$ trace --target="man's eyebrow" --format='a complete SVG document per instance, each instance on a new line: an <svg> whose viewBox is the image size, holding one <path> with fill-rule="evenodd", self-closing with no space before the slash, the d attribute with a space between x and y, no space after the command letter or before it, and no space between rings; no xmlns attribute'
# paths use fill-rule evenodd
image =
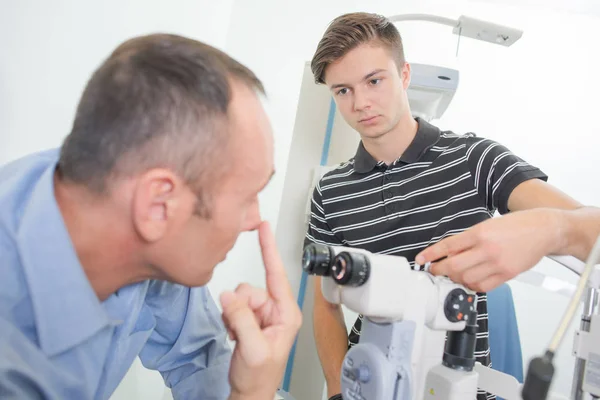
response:
<svg viewBox="0 0 600 400"><path fill-rule="evenodd" d="M387 71L384 69L376 69L363 77L363 81L369 80L370 78L379 73L382 72ZM349 84L345 83L341 83L337 84L334 84L330 86L330 89L334 89L344 87L346 87L350 86Z"/></svg>

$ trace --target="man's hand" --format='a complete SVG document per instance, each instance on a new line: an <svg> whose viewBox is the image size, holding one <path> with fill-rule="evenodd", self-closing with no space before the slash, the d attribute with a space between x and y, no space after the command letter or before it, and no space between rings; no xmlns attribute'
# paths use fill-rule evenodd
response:
<svg viewBox="0 0 600 400"><path fill-rule="evenodd" d="M560 211L548 209L536 209L511 213L501 217L488 220L474 226L470 229L459 234L445 239L429 247L418 254L415 260L417 264L423 265L427 262L432 262L430 273L447 276L455 282L480 292L487 292L536 265L543 257L564 246L563 226ZM442 261L435 262L445 257Z"/></svg>
<svg viewBox="0 0 600 400"><path fill-rule="evenodd" d="M221 302L223 309L223 318L231 339L236 341L236 346L234 351L229 374L231 389L231 400L270 400L274 398L278 385L281 380L289 353L301 323L302 315L297 305L276 247L275 239L267 223L262 223L259 229L259 237L266 273L267 290L259 289L243 283L234 291L221 294Z"/></svg>

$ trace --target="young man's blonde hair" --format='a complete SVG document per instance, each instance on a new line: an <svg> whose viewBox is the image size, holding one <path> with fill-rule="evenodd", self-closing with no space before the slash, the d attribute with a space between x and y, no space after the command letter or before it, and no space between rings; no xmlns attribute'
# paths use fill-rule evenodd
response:
<svg viewBox="0 0 600 400"><path fill-rule="evenodd" d="M386 48L395 59L399 70L404 66L405 60L402 40L399 32L393 23L387 18L378 14L359 12L345 14L334 19L328 27L319 43L311 63L311 67L316 83L324 84L325 71L328 65L342 57L351 50L363 44L374 42L379 44Z"/></svg>

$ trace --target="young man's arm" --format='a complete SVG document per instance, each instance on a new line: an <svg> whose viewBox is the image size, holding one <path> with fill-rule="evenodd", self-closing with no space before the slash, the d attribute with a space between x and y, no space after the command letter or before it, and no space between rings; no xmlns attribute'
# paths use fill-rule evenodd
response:
<svg viewBox="0 0 600 400"><path fill-rule="evenodd" d="M552 240L546 254L571 255L583 261L586 260L595 242L600 234L600 208L585 206L545 182L537 181L528 181L518 186L509 197L508 206L511 211L520 211L538 208L546 208L540 213L539 224L543 224L545 219L555 220L555 226L546 233ZM552 230L559 234L552 235Z"/></svg>
<svg viewBox="0 0 600 400"><path fill-rule="evenodd" d="M348 345L348 335L342 310L340 306L332 304L326 301L320 290L321 280L320 276L315 278L315 295L313 315L313 319L314 333L318 355L320 360L327 384L327 394L328 398L336 394L341 393L341 386L340 379L342 363L347 351Z"/></svg>
<svg viewBox="0 0 600 400"><path fill-rule="evenodd" d="M444 275L475 290L485 292L494 288L537 264L545 255L572 255L582 260L586 259L600 231L600 209L586 207L545 182L547 177L540 171L513 154L500 144L487 140L475 140L467 153L476 187L490 210L498 210L506 216L485 221L462 233L444 240L426 249L416 257L416 263L434 262L431 271L435 274ZM444 257L442 261L434 263Z"/></svg>
<svg viewBox="0 0 600 400"><path fill-rule="evenodd" d="M321 277L314 277L315 293L313 316L313 328L317 351L326 380L328 397L341 393L340 375L342 363L348 348L348 335L341 306L329 303L323 296L321 290ZM306 236L305 245L309 243L315 243L340 246L341 242L331 230L325 218L325 214L322 204L322 195L318 183L313 192L310 221Z"/></svg>

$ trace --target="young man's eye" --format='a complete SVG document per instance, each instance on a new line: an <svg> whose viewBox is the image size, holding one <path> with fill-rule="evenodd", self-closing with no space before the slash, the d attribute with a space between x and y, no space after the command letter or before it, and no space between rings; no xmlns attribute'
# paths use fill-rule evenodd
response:
<svg viewBox="0 0 600 400"><path fill-rule="evenodd" d="M381 81L381 79L377 78L375 79L373 79L369 82L373 85L376 85L380 83Z"/></svg>
<svg viewBox="0 0 600 400"><path fill-rule="evenodd" d="M343 95L347 94L348 90L348 88L344 88L340 89L337 93L339 95Z"/></svg>

